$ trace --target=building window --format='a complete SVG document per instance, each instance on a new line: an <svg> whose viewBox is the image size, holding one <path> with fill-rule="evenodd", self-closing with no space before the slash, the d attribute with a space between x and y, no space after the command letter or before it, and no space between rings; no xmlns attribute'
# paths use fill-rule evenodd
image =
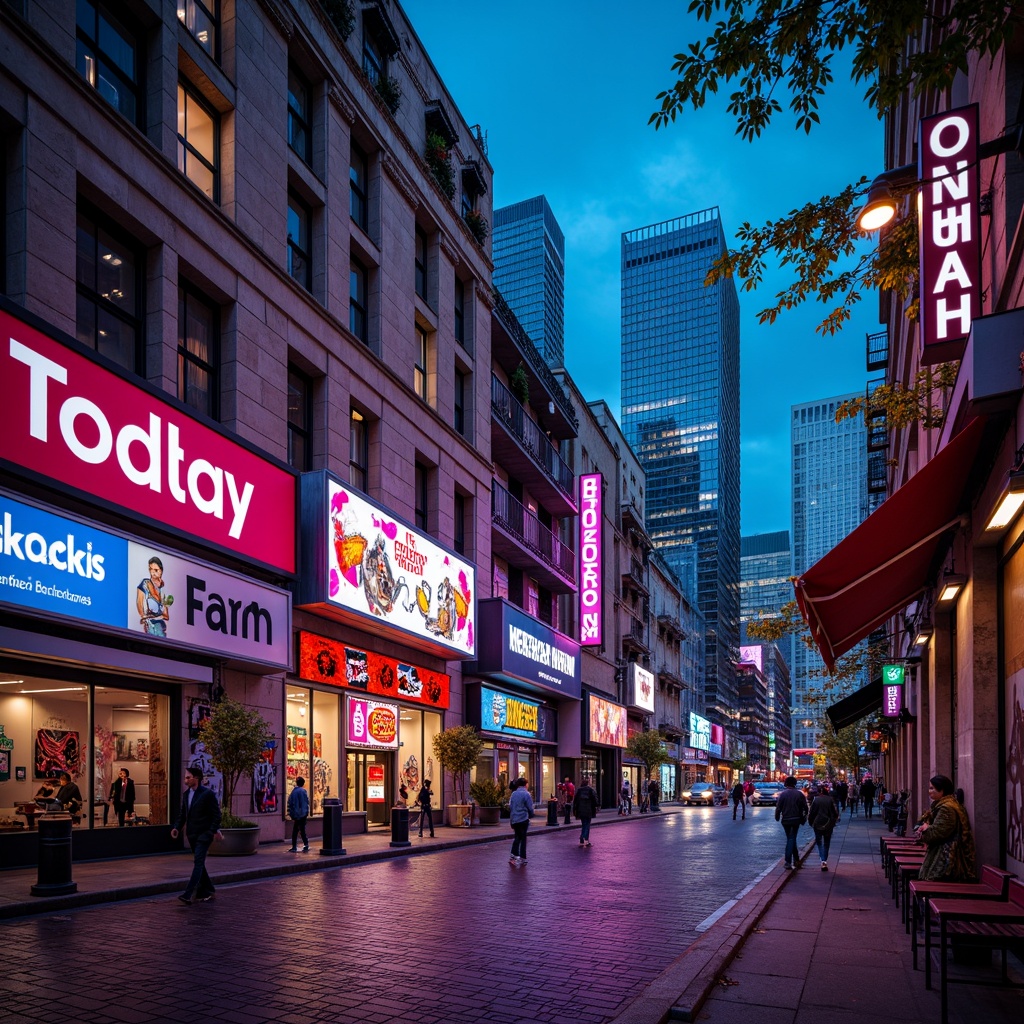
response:
<svg viewBox="0 0 1024 1024"><path fill-rule="evenodd" d="M357 260L353 258L350 262L350 330L362 343L368 343L367 289L367 272L364 266Z"/></svg>
<svg viewBox="0 0 1024 1024"><path fill-rule="evenodd" d="M290 65L288 83L288 143L291 149L307 164L311 163L312 155L311 108L311 94L309 85L295 67Z"/></svg>
<svg viewBox="0 0 1024 1024"><path fill-rule="evenodd" d="M466 374L456 368L454 375L454 419L453 424L456 431L461 435L466 436L466 410L465 406L466 396Z"/></svg>
<svg viewBox="0 0 1024 1024"><path fill-rule="evenodd" d="M76 65L80 74L99 94L128 120L135 123L138 115L140 90L137 36L112 14L107 3L90 0L77 0L77 44Z"/></svg>
<svg viewBox="0 0 1024 1024"><path fill-rule="evenodd" d="M417 395L426 402L427 399L427 369L428 347L428 332L418 324L415 326L417 347L414 369L414 389Z"/></svg>
<svg viewBox="0 0 1024 1024"><path fill-rule="evenodd" d="M189 285L183 284L179 286L178 361L178 398L192 408L214 419L219 415L219 312L217 306Z"/></svg>
<svg viewBox="0 0 1024 1024"><path fill-rule="evenodd" d="M368 230L368 168L367 157L356 143L352 142L350 148L350 217L364 232Z"/></svg>
<svg viewBox="0 0 1024 1024"><path fill-rule="evenodd" d="M454 325L455 339L464 349L466 345L465 320L465 284L457 277L455 283L454 310Z"/></svg>
<svg viewBox="0 0 1024 1024"><path fill-rule="evenodd" d="M183 82L178 83L178 170L192 181L214 201L218 202L218 173L219 125L217 115L194 93Z"/></svg>
<svg viewBox="0 0 1024 1024"><path fill-rule="evenodd" d="M426 532L428 519L428 494L429 468L416 461L415 468L414 520L416 527Z"/></svg>
<svg viewBox="0 0 1024 1024"><path fill-rule="evenodd" d="M455 493L454 498L453 546L456 552L463 555L467 554L466 545L467 499L463 494Z"/></svg>
<svg viewBox="0 0 1024 1024"><path fill-rule="evenodd" d="M177 17L205 51L213 58L217 59L219 0L177 0Z"/></svg>
<svg viewBox="0 0 1024 1024"><path fill-rule="evenodd" d="M369 456L368 427L365 417L357 410L353 408L350 412L350 458L349 481L352 486L364 492L368 492L368 460Z"/></svg>
<svg viewBox="0 0 1024 1024"><path fill-rule="evenodd" d="M386 73L386 58L378 40L370 31L364 31L363 40L362 66L365 73L375 87Z"/></svg>
<svg viewBox="0 0 1024 1024"><path fill-rule="evenodd" d="M78 340L131 372L142 375L144 371L143 353L141 269L144 261L140 247L118 231L114 225L103 222L92 211L79 209L77 220L76 253L77 299L76 319Z"/></svg>
<svg viewBox="0 0 1024 1024"><path fill-rule="evenodd" d="M288 464L301 473L312 469L313 382L309 377L293 366L289 366L288 373Z"/></svg>
<svg viewBox="0 0 1024 1024"><path fill-rule="evenodd" d="M423 230L417 227L415 231L415 292L423 299L427 299L427 236Z"/></svg>
<svg viewBox="0 0 1024 1024"><path fill-rule="evenodd" d="M307 206L293 193L289 191L287 219L288 273L306 289L312 290L312 271L310 255L310 235L311 215Z"/></svg>

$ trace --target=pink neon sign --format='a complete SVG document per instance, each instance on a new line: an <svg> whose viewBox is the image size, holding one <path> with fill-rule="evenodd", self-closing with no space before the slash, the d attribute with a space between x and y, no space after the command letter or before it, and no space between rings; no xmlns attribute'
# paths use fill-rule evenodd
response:
<svg viewBox="0 0 1024 1024"><path fill-rule="evenodd" d="M602 615L602 479L601 474L596 473L579 476L580 496L580 642L581 646L598 646L602 644Z"/></svg>

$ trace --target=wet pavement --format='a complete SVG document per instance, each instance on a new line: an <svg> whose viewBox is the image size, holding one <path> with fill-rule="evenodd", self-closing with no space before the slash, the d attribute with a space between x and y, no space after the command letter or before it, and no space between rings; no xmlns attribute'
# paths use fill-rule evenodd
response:
<svg viewBox="0 0 1024 1024"><path fill-rule="evenodd" d="M605 811L594 826L590 850L578 847L578 827L531 825L527 866L510 867L508 826L438 830L436 840L413 838L410 849L391 850L389 830L345 838L345 858L288 853L285 844L265 845L256 856L207 860L219 888L215 902L184 907L176 900L192 865L186 854L74 865L77 895L53 899L28 896L36 872L0 872L0 915L6 958L0 1020L107 1022L366 1022L372 1024L574 1023L658 1024L669 1019L751 1024L938 1021L938 995L924 991L923 973L910 970L909 942L880 870L877 821L844 820L837 831L827 875L812 864L790 874L781 870L782 834L770 808L748 811L747 822L733 822L725 809L667 807L664 815L623 819ZM954 991L951 1021L997 1023L1024 1018L1020 992L962 987ZM75 907L68 900L103 902Z"/></svg>

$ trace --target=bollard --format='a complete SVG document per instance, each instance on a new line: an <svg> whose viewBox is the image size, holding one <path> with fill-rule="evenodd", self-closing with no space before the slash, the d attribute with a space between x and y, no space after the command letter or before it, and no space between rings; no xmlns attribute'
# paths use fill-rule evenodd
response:
<svg viewBox="0 0 1024 1024"><path fill-rule="evenodd" d="M342 810L340 798L326 798L323 803L323 833L321 855L343 855L347 852L342 846Z"/></svg>
<svg viewBox="0 0 1024 1024"><path fill-rule="evenodd" d="M393 807L391 814L391 836L390 847L407 847L412 846L409 837L409 812L407 807Z"/></svg>
<svg viewBox="0 0 1024 1024"><path fill-rule="evenodd" d="M571 812L572 806L571 802L566 802L564 806L564 825L571 825Z"/></svg>
<svg viewBox="0 0 1024 1024"><path fill-rule="evenodd" d="M29 889L32 896L54 896L77 892L77 884L72 879L72 817L65 812L43 814L38 821L38 882Z"/></svg>
<svg viewBox="0 0 1024 1024"><path fill-rule="evenodd" d="M558 817L558 804L556 799L549 799L547 806L547 826L556 826L559 824Z"/></svg>

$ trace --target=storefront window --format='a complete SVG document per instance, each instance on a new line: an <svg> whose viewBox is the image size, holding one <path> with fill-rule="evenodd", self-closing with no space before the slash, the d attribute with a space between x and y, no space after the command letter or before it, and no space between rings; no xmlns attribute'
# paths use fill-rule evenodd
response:
<svg viewBox="0 0 1024 1024"><path fill-rule="evenodd" d="M125 824L167 825L170 816L167 771L169 748L169 699L168 695L51 678L0 674L0 723L11 747L3 749L4 760L0 760L0 828L32 827L39 806L35 801L57 796L60 772L67 772L81 795L81 805L74 804L74 828L117 827L122 823L111 799L111 788L121 769L126 770L134 788L134 807L122 809ZM175 772L175 798L178 780Z"/></svg>
<svg viewBox="0 0 1024 1024"><path fill-rule="evenodd" d="M553 757L542 757L542 776L541 797L550 797L554 795L556 791L556 787L559 781L555 772L555 763Z"/></svg>
<svg viewBox="0 0 1024 1024"><path fill-rule="evenodd" d="M298 777L304 777L307 781L312 778L310 757L312 741L310 725L312 691L289 684L286 688L285 795L285 806Z"/></svg>
<svg viewBox="0 0 1024 1024"><path fill-rule="evenodd" d="M403 706L400 710L399 735L400 745L398 753L399 761L399 777L395 786L395 796L397 796L397 785L404 783L409 791L410 803L414 800L424 780L431 779L435 793L441 794L441 778L433 750L433 739L441 730L441 715L430 712L423 712Z"/></svg>
<svg viewBox="0 0 1024 1024"><path fill-rule="evenodd" d="M341 749L340 722L340 702L337 693L313 690L312 694L313 702L312 736L311 740L312 772L308 786L311 800L311 815L323 814L323 802L326 797L338 796L340 784L340 753Z"/></svg>

